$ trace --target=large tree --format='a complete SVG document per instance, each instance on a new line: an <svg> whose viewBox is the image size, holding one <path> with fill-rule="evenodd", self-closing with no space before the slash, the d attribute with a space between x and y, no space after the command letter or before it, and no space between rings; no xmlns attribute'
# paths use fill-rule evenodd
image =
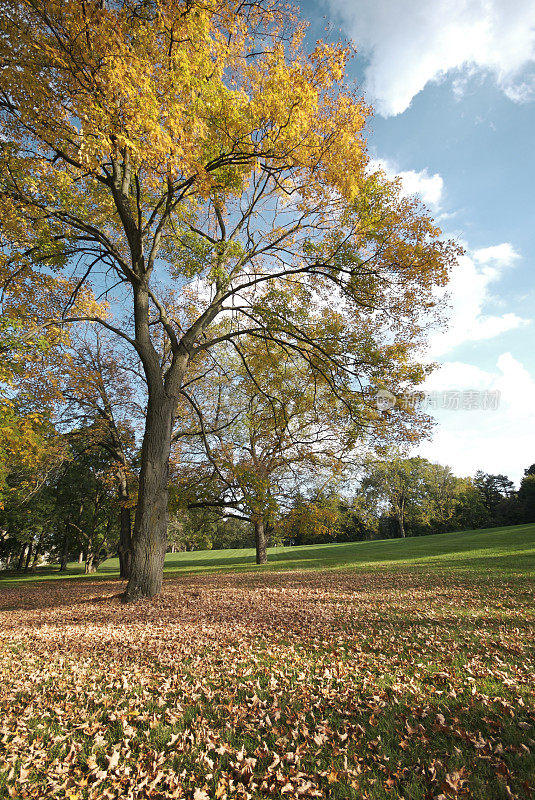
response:
<svg viewBox="0 0 535 800"><path fill-rule="evenodd" d="M369 170L362 130L369 110L342 82L349 48L320 43L309 56L302 51L303 27L278 0L2 0L0 27L0 213L4 268L77 275L79 288L89 281L110 300L110 314L72 312L70 299L63 308L62 322L93 318L135 349L144 367L148 396L127 599L152 596L160 590L166 542L170 443L181 388L200 353L219 341L211 326L223 312L232 316L232 328L224 334L230 346L245 332L269 338L302 355L312 368L325 375L346 403L381 384L395 392L422 379L424 370L413 357L421 343L436 296L435 286L444 283L455 249L441 242L438 229L414 201L401 199L398 185ZM335 325L310 328L302 311L310 303L329 304L339 309ZM347 355L355 338L377 356L363 367Z"/></svg>
<svg viewBox="0 0 535 800"><path fill-rule="evenodd" d="M382 512L387 512L395 522L399 537L406 537L407 521L412 520L428 521L430 498L427 491L428 461L419 457L403 458L400 454L392 452L382 461L369 460L365 466L361 488L365 496L375 499L378 517Z"/></svg>
<svg viewBox="0 0 535 800"><path fill-rule="evenodd" d="M136 479L133 462L137 455L136 432L142 419L145 394L143 382L138 374L137 363L126 358L128 354L118 351L109 332L87 326L81 331L71 332L68 351L69 359L65 367L61 390L60 419L64 425L84 426L92 434L85 445L87 450L91 448L106 450L110 459L109 469L113 472L120 509L120 527L119 556L121 577L129 579L131 558L131 512L136 491Z"/></svg>
<svg viewBox="0 0 535 800"><path fill-rule="evenodd" d="M219 510L222 515L233 514L252 523L255 533L257 564L267 562L268 531L272 528L276 512L293 498L297 487L310 484L322 474L326 484L340 471L344 455L348 455L357 435L349 408L333 393L329 381L314 371L304 359L273 342L254 337L243 337L231 358L215 348L198 379L183 389L184 403L180 428L175 435L177 442L172 461L176 472L188 478L184 487L184 502ZM359 415L369 428L378 416L372 412L366 416L362 407ZM184 425L189 416L190 424Z"/></svg>
<svg viewBox="0 0 535 800"><path fill-rule="evenodd" d="M70 297L75 286L72 282L47 274L41 276L27 265L18 267L7 258L4 249L6 243L0 232L0 508L4 502L12 503L14 493L26 498L42 485L47 475L64 456L62 443L54 424L57 405L61 398L60 384L70 362L68 351L69 331L57 325L43 325L43 319L57 317ZM84 313L95 305L91 292L85 289L78 294L75 306L77 313ZM10 478L9 487L6 481L9 474Z"/></svg>
<svg viewBox="0 0 535 800"><path fill-rule="evenodd" d="M504 509L502 505L515 497L515 490L513 482L504 474L489 474L479 469L475 474L474 479L474 484L477 489L488 516L488 520L491 525L500 524L500 516Z"/></svg>

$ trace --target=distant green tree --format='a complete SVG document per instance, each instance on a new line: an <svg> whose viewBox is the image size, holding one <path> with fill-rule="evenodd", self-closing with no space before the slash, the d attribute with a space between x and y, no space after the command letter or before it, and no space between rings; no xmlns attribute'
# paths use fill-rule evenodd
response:
<svg viewBox="0 0 535 800"><path fill-rule="evenodd" d="M418 457L403 458L398 454L393 454L384 460L378 461L374 460L367 463L361 486L362 493L376 505L376 514L379 519L386 515L394 521L394 529L398 536L403 537L407 536L407 525L428 525L431 510L427 490L427 460Z"/></svg>
<svg viewBox="0 0 535 800"><path fill-rule="evenodd" d="M255 546L255 534L253 525L249 521L231 517L224 517L217 520L212 542L212 549L225 549L248 548ZM274 544L278 543L278 538L274 535L271 542Z"/></svg>
<svg viewBox="0 0 535 800"><path fill-rule="evenodd" d="M455 514L458 502L459 492L462 486L462 480L454 476L450 467L434 463L426 462L422 464L424 490L427 497L426 502L427 508L428 526L432 532L442 532L450 530L455 526Z"/></svg>
<svg viewBox="0 0 535 800"><path fill-rule="evenodd" d="M53 550L55 545L54 529L55 501L53 494L49 487L45 487L40 491L31 495L24 502L15 494L0 513L0 527L4 532L3 540L0 544L0 557L4 559L10 567L26 572L34 570L43 556Z"/></svg>
<svg viewBox="0 0 535 800"><path fill-rule="evenodd" d="M452 530L461 530L476 529L488 526L490 518L481 493L474 483L472 478L458 479L457 494L454 516L452 522Z"/></svg>
<svg viewBox="0 0 535 800"><path fill-rule="evenodd" d="M521 481L518 493L518 498L520 510L520 522L535 522L535 463L524 471L524 475Z"/></svg>
<svg viewBox="0 0 535 800"><path fill-rule="evenodd" d="M63 561L65 549L83 551L86 573L94 572L102 561L117 550L119 535L119 506L114 477L114 461L105 447L99 445L91 426L70 433L67 438L71 449L71 456L58 475L52 486L55 497L55 523L57 550L62 552Z"/></svg>
<svg viewBox="0 0 535 800"><path fill-rule="evenodd" d="M213 513L206 509L193 509L169 514L168 531L168 541L172 552L176 552L212 549L212 543L216 530L217 521Z"/></svg>
<svg viewBox="0 0 535 800"><path fill-rule="evenodd" d="M491 474L478 470L474 477L474 483L480 494L484 505L488 513L491 523L495 521L497 516L497 511L504 499L510 498L514 495L515 491L513 482L505 475L501 474Z"/></svg>

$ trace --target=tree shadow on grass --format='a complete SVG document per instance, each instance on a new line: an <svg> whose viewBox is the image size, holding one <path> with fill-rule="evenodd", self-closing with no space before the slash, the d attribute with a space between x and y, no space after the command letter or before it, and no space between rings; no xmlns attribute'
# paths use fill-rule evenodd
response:
<svg viewBox="0 0 535 800"><path fill-rule="evenodd" d="M179 624L221 626L229 625L249 630L253 638L259 630L281 629L296 634L319 625L327 634L336 632L365 637L372 631L393 628L400 637L422 627L450 637L462 636L468 631L477 636L480 629L499 638L504 622L529 635L532 627L525 610L531 594L502 582L475 585L459 575L397 571L370 573L350 571L279 572L176 575L167 577L161 596L138 604L124 604L123 599L124 583L118 580L50 582L45 586L32 584L5 591L0 597L0 612L11 613L4 621L4 629L38 629L48 625L59 627L102 625ZM450 611L452 604L458 611ZM490 606L500 609L492 612Z"/></svg>

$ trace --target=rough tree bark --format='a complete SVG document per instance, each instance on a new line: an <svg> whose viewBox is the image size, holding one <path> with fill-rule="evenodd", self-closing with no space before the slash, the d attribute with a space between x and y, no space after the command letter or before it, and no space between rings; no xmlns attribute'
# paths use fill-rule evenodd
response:
<svg viewBox="0 0 535 800"><path fill-rule="evenodd" d="M25 563L24 567L24 571L25 573L29 571L30 561L32 555L33 549L33 541L31 541L28 546L28 549Z"/></svg>
<svg viewBox="0 0 535 800"><path fill-rule="evenodd" d="M262 564L267 563L267 539L265 531L264 521L262 517L259 517L254 520L256 553L256 564Z"/></svg>
<svg viewBox="0 0 535 800"><path fill-rule="evenodd" d="M26 553L27 544L23 544L19 557L17 565L17 569L18 571L22 570L24 562L24 558Z"/></svg>
<svg viewBox="0 0 535 800"><path fill-rule="evenodd" d="M126 470L121 463L117 471L118 485L118 495L120 506L120 535L118 552L120 564L120 577L127 580L130 578L131 569L132 549L131 514L129 504L129 494Z"/></svg>
<svg viewBox="0 0 535 800"><path fill-rule="evenodd" d="M163 576L163 564L167 547L169 458L175 407L175 402L170 398L158 397L154 399L149 397L141 458L141 467L139 479L139 495L132 538L132 557L129 581L125 597L129 601L157 595L161 589Z"/></svg>
<svg viewBox="0 0 535 800"><path fill-rule="evenodd" d="M126 506L122 506L120 510L120 538L118 551L120 566L120 577L124 579L129 579L131 568L131 516L130 509Z"/></svg>

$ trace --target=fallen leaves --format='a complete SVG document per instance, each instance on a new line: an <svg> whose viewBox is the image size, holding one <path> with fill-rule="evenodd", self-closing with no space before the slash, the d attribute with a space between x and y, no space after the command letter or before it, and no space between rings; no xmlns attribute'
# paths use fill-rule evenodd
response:
<svg viewBox="0 0 535 800"><path fill-rule="evenodd" d="M4 592L0 644L0 797L93 800L97 798L219 800L277 797L288 798L342 797L367 799L416 795L426 798L529 798L534 741L532 619L522 587L473 584L427 576L330 572L186 577L167 582L162 597L144 605L126 606L119 601L117 583L61 583Z"/></svg>

